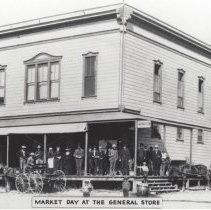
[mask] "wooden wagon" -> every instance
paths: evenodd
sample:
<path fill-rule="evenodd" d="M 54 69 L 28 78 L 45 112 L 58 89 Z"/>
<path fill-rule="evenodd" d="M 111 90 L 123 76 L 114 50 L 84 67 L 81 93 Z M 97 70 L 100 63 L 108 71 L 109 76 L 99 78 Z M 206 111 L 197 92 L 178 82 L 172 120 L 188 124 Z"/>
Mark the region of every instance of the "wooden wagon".
<path fill-rule="evenodd" d="M 66 186 L 66 177 L 63 171 L 61 170 L 53 170 L 48 168 L 46 164 L 37 164 L 29 168 L 26 168 L 26 171 L 23 173 L 16 169 L 10 168 L 5 169 L 4 176 L 7 188 L 10 188 L 11 185 L 14 184 L 16 189 L 20 192 L 23 193 L 31 192 L 32 193 L 40 193 L 42 192 L 45 185 L 49 187 L 51 190 L 61 192 L 65 190 Z"/>

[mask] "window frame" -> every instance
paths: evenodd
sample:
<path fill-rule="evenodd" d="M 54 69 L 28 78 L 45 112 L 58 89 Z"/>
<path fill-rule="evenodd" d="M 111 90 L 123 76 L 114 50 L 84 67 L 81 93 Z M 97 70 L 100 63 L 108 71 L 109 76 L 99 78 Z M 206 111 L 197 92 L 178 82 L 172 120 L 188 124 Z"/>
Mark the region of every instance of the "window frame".
<path fill-rule="evenodd" d="M 205 78 L 202 76 L 198 76 L 198 81 L 197 92 L 197 96 L 198 100 L 197 103 L 197 112 L 203 114 L 204 114 L 204 105 L 205 101 L 204 103 L 205 97 L 205 87 L 204 89 L 205 85 Z M 200 94 L 199 89 L 199 82 L 202 81 L 203 83 L 201 89 L 202 87 L 202 107 L 199 106 L 199 101 L 200 99 L 199 92 Z"/>
<path fill-rule="evenodd" d="M 162 104 L 162 70 L 163 64 L 159 59 L 157 60 L 153 60 L 153 102 L 155 103 Z M 156 87 L 155 82 L 155 67 L 156 65 L 160 66 L 159 68 L 159 72 L 160 76 L 159 74 L 160 79 L 159 88 L 160 99 L 159 101 L 155 99 L 155 93 L 159 93 L 155 91 L 155 85 Z"/>
<path fill-rule="evenodd" d="M 177 127 L 177 128 L 176 132 L 177 130 L 176 134 L 176 141 L 180 142 L 184 142 L 184 129 L 181 127 Z M 182 133 L 182 138 L 179 138 L 178 133 L 179 129 L 181 129 Z"/>
<path fill-rule="evenodd" d="M 0 71 L 3 71 L 4 73 L 4 86 L 2 86 L 3 88 L 2 89 L 4 89 L 4 99 L 3 103 L 0 103 L 0 107 L 1 106 L 6 104 L 6 71 L 7 65 L 1 65 L 0 63 Z M 0 87 L 1 88 L 1 85 Z"/>
<path fill-rule="evenodd" d="M 90 52 L 83 54 L 82 53 L 83 59 L 83 66 L 82 81 L 82 98 L 81 96 L 82 100 L 84 98 L 96 98 L 97 96 L 97 80 L 98 64 L 98 57 L 99 53 L 97 52 L 91 52 L 90 50 Z M 95 72 L 94 70 L 95 74 L 95 94 L 93 95 L 87 95 L 86 97 L 85 92 L 85 79 L 86 63 L 86 58 L 90 58 L 88 57 L 95 57 Z"/>
<path fill-rule="evenodd" d="M 25 67 L 25 82 L 24 86 L 25 92 L 24 99 L 24 103 L 35 103 L 49 101 L 59 101 L 60 99 L 60 87 L 61 81 L 60 83 L 61 77 L 61 62 L 62 56 L 54 56 L 47 53 L 39 53 L 39 54 L 30 59 L 26 61 L 24 61 Z M 42 99 L 38 99 L 38 66 L 41 64 L 47 64 L 48 67 L 47 72 L 47 98 Z M 51 98 L 50 96 L 51 80 L 51 64 L 53 63 L 58 63 L 58 87 L 58 97 Z M 35 66 L 35 82 L 34 99 L 32 100 L 27 100 L 28 87 L 27 83 L 28 77 L 28 67 L 30 66 Z M 40 59 L 39 57 L 45 57 Z"/>
<path fill-rule="evenodd" d="M 202 129 L 197 129 L 197 144 L 204 144 L 204 130 Z M 203 140 L 199 141 L 199 131 L 201 131 L 201 135 L 202 133 L 201 138 Z"/>
<path fill-rule="evenodd" d="M 185 105 L 185 71 L 182 69 L 178 69 L 177 74 L 178 74 L 177 85 L 177 108 L 182 109 L 184 109 Z M 179 74 L 183 74 L 183 82 L 182 80 L 183 84 L 183 89 L 182 93 L 183 97 L 182 96 L 183 100 L 183 106 L 180 106 L 179 101 L 179 96 L 180 98 L 179 93 L 179 81 L 180 83 L 179 78 Z"/>

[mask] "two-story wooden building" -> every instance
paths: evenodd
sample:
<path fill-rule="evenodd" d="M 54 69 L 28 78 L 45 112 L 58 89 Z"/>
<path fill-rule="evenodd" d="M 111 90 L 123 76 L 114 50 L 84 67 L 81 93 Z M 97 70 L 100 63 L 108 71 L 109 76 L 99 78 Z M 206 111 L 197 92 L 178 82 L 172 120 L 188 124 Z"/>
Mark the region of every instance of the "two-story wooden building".
<path fill-rule="evenodd" d="M 64 148 L 68 146 L 74 149 L 79 142 L 85 150 L 85 158 L 87 154 L 88 145 L 104 145 L 115 142 L 119 145 L 124 142 L 128 145 L 132 156 L 136 162 L 137 147 L 141 142 L 148 146 L 159 144 L 162 150 L 166 149 L 172 159 L 179 159 L 184 160 L 188 158 L 195 163 L 201 163 L 208 166 L 211 162 L 211 84 L 211 47 L 204 43 L 128 5 L 118 4 L 49 17 L 43 18 L 0 27 L 0 128 L 1 162 L 14 167 L 18 164 L 15 154 L 22 144 L 26 145 L 29 151 L 33 151 L 38 144 L 42 145 L 46 155 L 46 149 L 51 146 L 59 145 Z M 85 161 L 85 173 L 88 166 Z"/>

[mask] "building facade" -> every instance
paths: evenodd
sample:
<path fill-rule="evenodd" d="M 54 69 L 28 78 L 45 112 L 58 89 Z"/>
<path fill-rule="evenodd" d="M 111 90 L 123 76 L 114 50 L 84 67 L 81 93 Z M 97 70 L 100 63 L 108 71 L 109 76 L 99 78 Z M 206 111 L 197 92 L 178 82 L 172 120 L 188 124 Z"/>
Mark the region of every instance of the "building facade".
<path fill-rule="evenodd" d="M 85 10 L 57 16 L 19 23 L 0 27 L 0 110 L 0 129 L 2 153 L 2 162 L 15 166 L 13 153 L 24 143 L 32 150 L 29 139 L 34 139 L 43 146 L 45 151 L 49 145 L 58 144 L 61 138 L 56 138 L 53 134 L 61 135 L 74 133 L 76 136 L 66 136 L 65 147 L 69 139 L 81 142 L 86 152 L 90 142 L 93 146 L 103 140 L 116 141 L 122 140 L 126 141 L 136 162 L 137 148 L 141 142 L 151 147 L 158 143 L 161 149 L 167 151 L 172 159 L 184 160 L 188 158 L 191 162 L 204 164 L 209 166 L 211 162 L 211 98 L 209 94 L 211 90 L 211 71 L 211 50 L 210 46 L 128 5 L 117 4 L 110 6 Z M 141 122 L 145 122 L 145 126 L 140 126 Z M 85 172 L 88 165 L 85 161 Z"/>

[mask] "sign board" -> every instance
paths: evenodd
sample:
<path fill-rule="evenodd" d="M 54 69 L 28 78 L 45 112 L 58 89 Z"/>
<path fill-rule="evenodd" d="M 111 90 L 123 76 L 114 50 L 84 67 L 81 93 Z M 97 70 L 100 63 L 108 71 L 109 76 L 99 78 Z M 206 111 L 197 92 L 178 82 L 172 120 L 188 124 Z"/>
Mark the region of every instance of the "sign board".
<path fill-rule="evenodd" d="M 138 128 L 150 128 L 151 126 L 151 121 L 143 120 L 139 120 L 138 123 Z"/>

